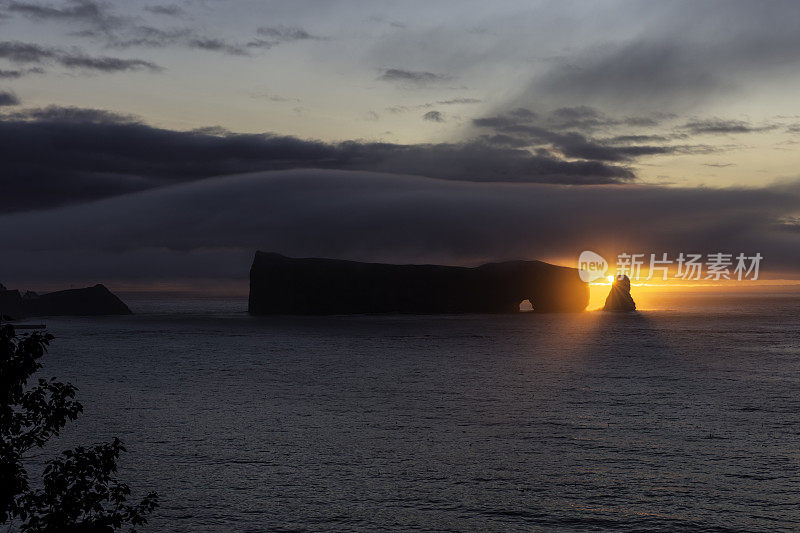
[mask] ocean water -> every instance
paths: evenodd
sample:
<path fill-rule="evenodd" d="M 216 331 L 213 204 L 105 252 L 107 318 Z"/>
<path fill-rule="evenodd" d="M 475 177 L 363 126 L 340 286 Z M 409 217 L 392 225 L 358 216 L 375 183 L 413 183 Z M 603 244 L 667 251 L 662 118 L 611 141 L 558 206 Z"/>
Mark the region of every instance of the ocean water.
<path fill-rule="evenodd" d="M 763 295 L 679 299 L 666 308 L 630 314 L 585 313 L 577 315 L 278 317 L 249 317 L 244 300 L 129 300 L 137 315 L 126 317 L 46 319 L 48 330 L 56 336 L 43 373 L 76 383 L 86 412 L 46 452 L 118 436 L 128 445 L 119 472 L 139 492 L 158 490 L 162 504 L 143 531 L 702 531 L 796 531 L 800 524 L 800 297 Z"/>

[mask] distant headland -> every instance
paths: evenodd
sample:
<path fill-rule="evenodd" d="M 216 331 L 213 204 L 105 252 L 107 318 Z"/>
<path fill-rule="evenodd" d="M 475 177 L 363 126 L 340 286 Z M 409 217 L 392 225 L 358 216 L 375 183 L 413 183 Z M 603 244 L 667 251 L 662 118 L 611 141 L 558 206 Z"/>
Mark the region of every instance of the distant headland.
<path fill-rule="evenodd" d="M 520 303 L 527 298 L 536 312 L 579 312 L 585 309 L 589 300 L 588 285 L 581 281 L 577 269 L 558 266 L 539 261 L 516 261 L 486 264 L 475 268 L 454 266 L 381 264 L 318 258 L 290 258 L 278 254 L 258 251 L 255 255 L 250 274 L 249 312 L 255 315 L 280 314 L 445 313 L 518 313 Z"/>
<path fill-rule="evenodd" d="M 102 284 L 84 288 L 63 290 L 39 295 L 30 291 L 21 294 L 19 290 L 8 290 L 0 283 L 0 319 L 9 320 L 31 317 L 66 315 L 120 315 L 133 314 L 127 305 Z"/>

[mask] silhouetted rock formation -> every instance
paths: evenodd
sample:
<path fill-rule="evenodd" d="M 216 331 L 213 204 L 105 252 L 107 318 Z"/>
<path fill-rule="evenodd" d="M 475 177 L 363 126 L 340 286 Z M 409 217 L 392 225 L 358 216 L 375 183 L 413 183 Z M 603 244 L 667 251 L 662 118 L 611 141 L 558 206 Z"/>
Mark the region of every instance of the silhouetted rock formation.
<path fill-rule="evenodd" d="M 73 315 L 116 315 L 131 314 L 131 309 L 101 283 L 91 287 L 59 291 L 40 295 L 29 291 L 22 296 L 18 290 L 0 289 L 0 316 L 5 315 L 6 319 L 11 318 L 15 319 L 38 316 Z"/>
<path fill-rule="evenodd" d="M 528 298 L 537 312 L 577 312 L 585 309 L 589 297 L 588 286 L 580 280 L 576 269 L 552 265 L 538 261 L 518 261 L 489 264 L 474 268 L 431 265 L 394 265 L 326 259 L 295 259 L 272 253 L 256 252 L 250 275 L 249 313 L 254 314 L 342 314 L 375 313 L 501 313 L 518 312 L 520 302 Z"/>
<path fill-rule="evenodd" d="M 22 298 L 18 290 L 9 290 L 0 284 L 0 312 L 0 319 L 7 320 L 22 316 Z"/>
<path fill-rule="evenodd" d="M 636 307 L 635 303 L 630 293 L 631 287 L 629 278 L 624 274 L 615 278 L 610 291 L 606 299 L 604 309 L 606 311 L 634 311 Z"/>

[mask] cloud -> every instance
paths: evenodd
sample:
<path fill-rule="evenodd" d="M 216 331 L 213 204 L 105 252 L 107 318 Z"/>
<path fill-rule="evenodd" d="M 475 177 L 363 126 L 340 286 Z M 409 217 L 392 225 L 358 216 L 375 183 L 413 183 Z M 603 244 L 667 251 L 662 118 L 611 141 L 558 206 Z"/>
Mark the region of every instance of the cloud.
<path fill-rule="evenodd" d="M 11 106 L 15 106 L 20 104 L 20 100 L 14 93 L 7 91 L 0 90 L 0 107 Z"/>
<path fill-rule="evenodd" d="M 635 134 L 633 135 L 620 135 L 611 137 L 606 139 L 607 143 L 618 144 L 624 144 L 650 142 L 668 142 L 675 139 L 686 138 L 687 134 L 670 134 L 666 135 L 662 134 Z"/>
<path fill-rule="evenodd" d="M 125 59 L 110 57 L 95 57 L 71 55 L 64 55 L 59 57 L 59 63 L 69 68 L 76 68 L 106 72 L 136 71 L 141 70 L 160 71 L 164 69 L 152 62 L 138 59 Z"/>
<path fill-rule="evenodd" d="M 692 98 L 704 91 L 713 93 L 722 83 L 714 68 L 706 68 L 705 72 L 698 69 L 693 58 L 678 44 L 672 41 L 663 42 L 637 41 L 631 43 L 591 50 L 556 65 L 534 81 L 529 91 L 544 93 L 558 99 L 566 98 L 581 101 L 599 100 L 606 103 L 615 103 L 626 100 L 638 103 L 647 95 L 657 101 L 662 98 L 676 99 L 681 97 Z"/>
<path fill-rule="evenodd" d="M 482 103 L 482 100 L 474 98 L 469 98 L 465 97 L 463 98 L 457 98 L 445 100 L 441 100 L 434 103 L 437 105 L 454 105 L 471 104 L 475 104 Z"/>
<path fill-rule="evenodd" d="M 173 16 L 179 16 L 184 14 L 184 10 L 180 6 L 173 4 L 166 5 L 157 5 L 145 6 L 145 10 L 151 13 L 160 15 Z"/>
<path fill-rule="evenodd" d="M 247 55 L 248 53 L 245 49 L 238 45 L 231 44 L 221 39 L 203 38 L 196 38 L 188 41 L 188 45 L 193 48 L 214 51 L 218 51 L 226 53 L 230 55 Z"/>
<path fill-rule="evenodd" d="M 77 125 L 87 124 L 136 124 L 141 122 L 134 116 L 105 110 L 67 106 L 56 106 L 52 105 L 44 108 L 30 108 L 2 115 L 2 121 L 17 121 L 63 123 L 71 123 Z"/>
<path fill-rule="evenodd" d="M 672 116 L 662 113 L 653 113 L 648 116 L 639 116 L 615 118 L 609 116 L 598 109 L 587 105 L 577 105 L 558 108 L 551 112 L 547 118 L 548 127 L 561 130 L 574 129 L 585 132 L 590 132 L 600 129 L 606 129 L 610 127 L 621 126 L 650 127 L 658 126 L 664 119 Z"/>
<path fill-rule="evenodd" d="M 239 56 L 250 55 L 250 51 L 256 49 L 268 50 L 283 43 L 306 40 L 324 40 L 324 38 L 312 35 L 302 28 L 285 26 L 273 26 L 259 28 L 256 32 L 261 38 L 252 39 L 244 43 L 238 43 L 217 37 L 209 37 L 192 28 L 176 28 L 165 30 L 149 26 L 131 24 L 121 29 L 111 36 L 110 45 L 119 48 L 125 48 L 133 46 L 163 47 L 176 45 Z"/>
<path fill-rule="evenodd" d="M 274 102 L 289 102 L 300 103 L 302 99 L 295 97 L 289 97 L 276 94 L 268 92 L 260 92 L 252 95 L 253 98 L 265 99 Z"/>
<path fill-rule="evenodd" d="M 0 57 L 14 63 L 39 63 L 58 56 L 56 51 L 52 49 L 43 47 L 39 45 L 14 41 L 0 41 Z"/>
<path fill-rule="evenodd" d="M 555 150 L 565 157 L 608 162 L 628 162 L 643 156 L 682 153 L 706 153 L 721 149 L 705 145 L 679 145 L 667 144 L 672 139 L 659 136 L 627 136 L 595 139 L 576 131 L 560 131 L 569 128 L 573 128 L 591 131 L 600 126 L 618 125 L 626 123 L 627 119 L 613 119 L 592 108 L 583 106 L 568 108 L 561 108 L 543 117 L 525 108 L 519 108 L 505 114 L 473 119 L 473 125 L 479 128 L 492 130 L 494 134 L 483 137 L 490 142 L 495 140 L 503 145 L 527 146 L 543 150 Z M 659 141 L 661 144 L 631 144 L 640 141 Z"/>
<path fill-rule="evenodd" d="M 461 143 L 415 144 L 408 145 L 351 141 L 328 143 L 272 134 L 239 134 L 221 130 L 176 131 L 151 127 L 129 116 L 98 110 L 50 106 L 46 108 L 26 109 L 0 116 L 0 144 L 4 151 L 0 181 L 4 197 L 0 210 L 26 210 L 86 201 L 220 175 L 254 171 L 305 168 L 343 169 L 415 174 L 447 180 L 557 183 L 574 185 L 630 182 L 635 176 L 627 167 L 598 161 L 568 161 L 547 153 L 540 154 L 509 146 L 496 146 L 477 138 Z"/>
<path fill-rule="evenodd" d="M 593 129 L 600 126 L 614 125 L 618 124 L 618 121 L 611 119 L 593 107 L 582 105 L 581 106 L 565 107 L 558 108 L 551 113 L 550 120 L 551 125 L 560 129 L 568 129 L 577 128 L 583 130 Z"/>
<path fill-rule="evenodd" d="M 78 24 L 81 29 L 70 34 L 99 41 L 108 47 L 123 49 L 133 47 L 161 48 L 171 46 L 179 46 L 240 56 L 249 55 L 252 49 L 269 49 L 281 43 L 302 40 L 324 40 L 298 27 L 280 26 L 262 27 L 257 30 L 257 34 L 266 37 L 245 42 L 232 42 L 223 38 L 207 35 L 201 30 L 190 27 L 171 28 L 165 29 L 143 24 L 136 17 L 116 15 L 109 4 L 87 0 L 74 0 L 63 8 L 25 2 L 13 2 L 9 4 L 9 11 L 23 15 L 35 20 L 54 20 Z M 158 15 L 179 16 L 184 12 L 180 6 L 170 4 L 145 6 L 144 10 Z M 56 55 L 74 63 L 81 63 L 80 57 L 73 58 L 69 52 L 58 52 L 46 50 L 47 55 L 39 57 L 36 62 Z M 141 67 L 150 68 L 142 63 Z M 99 70 L 103 68 L 88 67 Z"/>
<path fill-rule="evenodd" d="M 393 28 L 398 29 L 402 29 L 406 28 L 406 25 L 400 22 L 394 20 L 390 20 L 380 16 L 373 15 L 368 18 L 367 21 L 381 24 L 385 24 Z"/>
<path fill-rule="evenodd" d="M 252 48 L 271 48 L 276 43 L 256 40 L 243 44 L 216 37 L 210 37 L 191 28 L 179 28 L 161 29 L 146 25 L 129 25 L 110 34 L 93 35 L 105 41 L 109 47 L 123 49 L 135 47 L 162 48 L 173 46 L 179 46 L 188 48 L 222 53 L 235 56 L 248 56 Z"/>
<path fill-rule="evenodd" d="M 181 46 L 190 48 L 223 53 L 236 56 L 248 56 L 255 49 L 268 50 L 283 43 L 301 40 L 323 40 L 324 38 L 313 36 L 301 29 L 280 26 L 271 28 L 260 28 L 256 34 L 268 37 L 264 38 L 255 38 L 245 42 L 235 42 L 224 38 L 209 36 L 197 29 L 188 27 L 163 29 L 147 25 L 128 23 L 116 29 L 112 32 L 104 32 L 86 35 L 104 39 L 109 46 L 117 48 L 142 47 L 161 48 L 171 46 Z"/>
<path fill-rule="evenodd" d="M 107 4 L 88 0 L 73 0 L 63 7 L 56 7 L 34 3 L 24 2 L 9 2 L 6 9 L 12 13 L 18 13 L 34 20 L 53 20 L 79 23 L 87 27 L 106 32 L 124 24 L 127 19 L 111 14 Z"/>
<path fill-rule="evenodd" d="M 244 45 L 248 48 L 262 49 L 267 50 L 277 46 L 278 42 L 269 40 L 261 39 L 254 39 L 248 42 Z M 239 54 L 233 54 L 236 55 L 241 55 Z"/>
<path fill-rule="evenodd" d="M 43 68 L 35 67 L 34 68 L 18 69 L 0 69 L 0 79 L 18 79 L 25 76 L 32 74 L 42 74 L 45 72 Z"/>
<path fill-rule="evenodd" d="M 279 26 L 268 26 L 257 28 L 257 34 L 267 38 L 272 41 L 276 42 L 288 42 L 302 40 L 322 40 L 322 38 L 311 34 L 302 28 L 298 27 L 278 25 Z"/>
<path fill-rule="evenodd" d="M 443 100 L 410 106 L 404 105 L 398 105 L 386 107 L 386 110 L 394 114 L 404 113 L 412 109 L 427 109 L 441 105 L 455 105 L 474 104 L 481 103 L 482 100 L 471 98 L 455 98 L 453 99 Z"/>
<path fill-rule="evenodd" d="M 425 85 L 452 80 L 452 76 L 425 71 L 413 71 L 394 68 L 384 70 L 378 79 L 382 81 L 397 82 L 404 84 L 421 85 Z"/>
<path fill-rule="evenodd" d="M 4 252 L 4 274 L 7 280 L 106 279 L 183 279 L 195 277 L 233 277 L 245 280 L 253 250 L 263 249 L 295 256 L 315 256 L 382 261 L 469 264 L 508 259 L 576 259 L 581 250 L 593 249 L 610 258 L 620 252 L 698 252 L 760 253 L 766 258 L 761 271 L 768 275 L 788 270 L 796 277 L 800 251 L 800 235 L 794 222 L 800 209 L 800 183 L 754 189 L 703 189 L 644 186 L 565 187 L 543 184 L 471 183 L 393 174 L 318 169 L 268 172 L 220 177 L 112 198 L 85 205 L 0 216 L 0 226 L 14 229 L 0 234 L 0 247 Z"/>
<path fill-rule="evenodd" d="M 445 120 L 441 112 L 433 110 L 428 112 L 423 115 L 423 120 L 435 122 L 444 122 Z"/>
<path fill-rule="evenodd" d="M 115 72 L 137 70 L 159 71 L 163 69 L 155 63 L 139 59 L 127 59 L 111 57 L 92 57 L 74 49 L 67 51 L 51 48 L 43 47 L 39 45 L 14 41 L 1 41 L 0 46 L 0 57 L 14 63 L 42 63 L 54 61 L 68 68 L 99 71 L 104 72 Z M 41 69 L 30 69 L 26 72 L 41 72 Z"/>
<path fill-rule="evenodd" d="M 178 28 L 162 29 L 147 25 L 129 25 L 110 34 L 106 33 L 84 33 L 84 36 L 103 39 L 109 47 L 125 49 L 138 46 L 142 47 L 159 48 L 174 45 L 191 46 L 190 40 L 203 38 L 190 28 Z"/>
<path fill-rule="evenodd" d="M 481 138 L 488 144 L 497 146 L 519 148 L 524 148 L 530 146 L 530 141 L 525 139 L 503 134 L 495 134 L 493 135 L 483 135 Z"/>
<path fill-rule="evenodd" d="M 72 19 L 98 21 L 106 19 L 103 7 L 98 3 L 88 0 L 72 0 L 67 7 L 59 8 L 55 7 L 23 2 L 8 2 L 6 9 L 12 12 L 20 13 L 36 19 Z"/>
<path fill-rule="evenodd" d="M 689 131 L 694 134 L 725 134 L 748 133 L 755 133 L 774 130 L 779 127 L 775 125 L 754 126 L 745 121 L 733 120 L 711 119 L 704 120 L 696 120 L 688 122 L 681 127 Z"/>

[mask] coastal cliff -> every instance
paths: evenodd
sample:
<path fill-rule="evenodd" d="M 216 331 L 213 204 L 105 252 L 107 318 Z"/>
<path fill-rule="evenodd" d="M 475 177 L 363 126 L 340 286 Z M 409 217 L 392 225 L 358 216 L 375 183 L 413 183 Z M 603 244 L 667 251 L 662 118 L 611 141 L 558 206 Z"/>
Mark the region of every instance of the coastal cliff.
<path fill-rule="evenodd" d="M 118 315 L 133 314 L 127 305 L 102 284 L 98 284 L 91 287 L 58 291 L 40 295 L 30 292 L 22 294 L 17 290 L 8 290 L 0 284 L 0 318 L 13 319 L 40 316 L 73 315 Z"/>
<path fill-rule="evenodd" d="M 486 264 L 475 268 L 433 265 L 397 265 L 314 258 L 299 259 L 258 251 L 250 271 L 249 313 L 257 315 L 274 314 L 448 313 L 516 313 L 522 300 L 529 299 L 536 312 L 576 312 L 584 310 L 588 303 L 589 293 L 587 285 L 580 280 L 577 270 L 537 261 L 517 261 Z"/>

